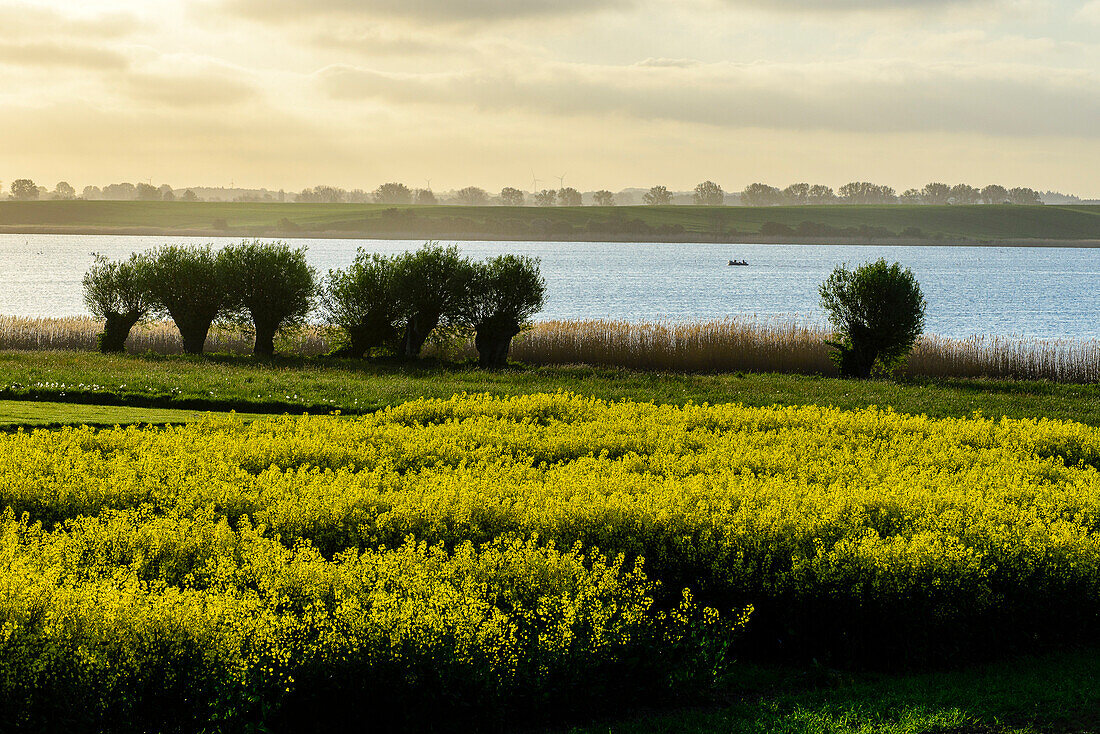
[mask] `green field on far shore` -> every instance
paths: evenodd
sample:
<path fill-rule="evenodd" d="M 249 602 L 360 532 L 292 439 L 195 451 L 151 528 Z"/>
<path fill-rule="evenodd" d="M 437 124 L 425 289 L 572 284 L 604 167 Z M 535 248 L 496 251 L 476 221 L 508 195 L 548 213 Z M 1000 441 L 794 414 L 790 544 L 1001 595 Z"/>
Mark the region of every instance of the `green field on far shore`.
<path fill-rule="evenodd" d="M 478 239 L 779 242 L 846 242 L 865 244 L 896 241 L 944 244 L 1100 244 L 1100 206 L 1014 206 L 1010 205 L 934 206 L 888 205 L 879 206 L 841 205 L 768 207 L 631 206 L 627 207 L 532 207 L 394 206 L 359 204 L 72 201 L 0 201 L 0 233 L 162 234 L 240 236 Z M 761 228 L 766 224 L 787 226 L 794 234 L 761 234 Z"/>

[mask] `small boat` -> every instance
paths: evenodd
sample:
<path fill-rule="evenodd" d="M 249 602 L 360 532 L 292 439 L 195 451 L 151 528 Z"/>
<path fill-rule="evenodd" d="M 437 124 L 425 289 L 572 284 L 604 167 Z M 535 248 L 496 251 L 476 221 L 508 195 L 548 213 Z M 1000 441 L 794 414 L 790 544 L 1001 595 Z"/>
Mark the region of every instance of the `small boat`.
<path fill-rule="evenodd" d="M 746 266 L 749 264 L 747 261 L 739 260 L 728 260 L 728 266 Z"/>

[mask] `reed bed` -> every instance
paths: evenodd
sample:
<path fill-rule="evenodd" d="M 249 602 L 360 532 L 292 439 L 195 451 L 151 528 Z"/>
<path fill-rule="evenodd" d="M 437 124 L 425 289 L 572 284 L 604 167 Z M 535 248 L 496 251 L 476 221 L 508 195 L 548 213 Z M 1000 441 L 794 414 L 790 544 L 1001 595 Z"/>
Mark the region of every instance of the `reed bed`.
<path fill-rule="evenodd" d="M 599 320 L 549 321 L 537 323 L 513 342 L 512 358 L 533 365 L 583 364 L 634 369 L 685 372 L 771 372 L 834 375 L 837 371 L 829 359 L 830 330 L 819 325 L 797 320 L 731 318 L 698 322 Z M 1100 382 L 1100 340 L 1038 339 L 986 336 L 955 339 L 927 334 L 919 341 L 901 374 L 916 377 L 978 377 L 1082 383 Z M 0 350 L 94 350 L 102 322 L 87 317 L 53 318 L 0 317 Z M 126 345 L 131 352 L 182 353 L 182 343 L 172 323 L 159 321 L 138 326 Z M 332 333 L 322 326 L 310 326 L 283 336 L 277 345 L 280 352 L 307 355 L 325 354 L 336 346 Z M 205 346 L 208 352 L 251 353 L 251 334 L 229 325 L 213 328 Z M 429 341 L 425 355 L 460 360 L 476 356 L 471 341 Z"/>
<path fill-rule="evenodd" d="M 103 322 L 89 317 L 35 318 L 0 316 L 0 350 L 22 350 L 85 351 L 97 349 L 96 337 L 102 330 Z M 135 326 L 126 343 L 127 350 L 135 353 L 182 354 L 184 349 L 177 328 L 169 321 L 152 321 Z M 329 352 L 334 347 L 327 330 L 320 327 L 307 327 L 281 336 L 276 345 L 280 351 L 306 355 L 317 355 Z M 248 354 L 253 350 L 253 339 L 251 334 L 239 327 L 219 325 L 212 328 L 205 344 L 205 350 L 209 352 Z"/>
<path fill-rule="evenodd" d="M 975 336 L 965 339 L 951 339 L 927 334 L 921 340 L 910 357 L 905 372 L 912 376 L 943 377 L 990 377 L 1027 380 L 1047 380 L 1059 382 L 1091 383 L 1100 381 L 1100 339 L 1034 339 L 992 336 Z"/>
<path fill-rule="evenodd" d="M 560 364 L 579 363 L 604 366 L 697 372 L 734 371 L 809 373 L 834 372 L 824 341 L 828 332 L 818 327 L 796 321 L 767 320 L 754 318 L 731 319 L 687 323 L 667 321 L 633 322 L 622 320 L 549 321 L 539 323 L 515 341 L 512 353 L 515 359 L 532 364 Z"/>

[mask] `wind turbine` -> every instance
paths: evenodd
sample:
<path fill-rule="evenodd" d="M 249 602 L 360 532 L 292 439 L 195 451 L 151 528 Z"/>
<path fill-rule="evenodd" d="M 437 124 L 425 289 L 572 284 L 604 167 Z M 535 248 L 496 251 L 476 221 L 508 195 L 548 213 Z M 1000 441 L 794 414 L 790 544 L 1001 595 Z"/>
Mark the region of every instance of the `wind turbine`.
<path fill-rule="evenodd" d="M 559 190 L 564 189 L 564 178 L 565 178 L 567 174 L 563 174 L 560 176 L 558 176 L 559 180 Z"/>
<path fill-rule="evenodd" d="M 542 182 L 535 177 L 534 171 L 532 169 L 532 193 L 538 193 L 538 184 Z"/>

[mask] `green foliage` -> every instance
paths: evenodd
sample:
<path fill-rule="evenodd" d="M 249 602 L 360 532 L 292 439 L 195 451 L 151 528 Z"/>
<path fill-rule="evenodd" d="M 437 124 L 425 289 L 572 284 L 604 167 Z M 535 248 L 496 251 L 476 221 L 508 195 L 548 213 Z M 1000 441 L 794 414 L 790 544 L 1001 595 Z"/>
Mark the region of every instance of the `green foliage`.
<path fill-rule="evenodd" d="M 401 333 L 398 325 L 402 315 L 400 296 L 397 286 L 397 258 L 374 253 L 367 253 L 360 247 L 353 263 L 348 268 L 330 270 L 322 290 L 321 301 L 324 318 L 342 333 L 342 342 L 339 355 L 358 358 L 370 354 L 377 349 L 397 349 Z"/>
<path fill-rule="evenodd" d="M 582 205 L 582 193 L 573 187 L 562 187 L 557 192 L 557 202 L 558 206 L 569 207 L 578 207 Z"/>
<path fill-rule="evenodd" d="M 19 200 L 34 200 L 39 198 L 39 191 L 37 186 L 32 179 L 17 179 L 11 182 L 11 194 L 14 199 Z"/>
<path fill-rule="evenodd" d="M 695 205 L 700 206 L 721 206 L 724 201 L 724 191 L 718 184 L 708 180 L 697 185 L 693 193 L 693 200 Z"/>
<path fill-rule="evenodd" d="M 269 356 L 274 353 L 274 338 L 280 330 L 302 324 L 312 310 L 317 287 L 315 270 L 307 264 L 305 248 L 293 249 L 284 242 L 267 243 L 253 240 L 226 247 L 219 255 L 227 287 L 226 306 L 239 321 L 251 321 L 255 332 L 255 355 Z"/>
<path fill-rule="evenodd" d="M 823 307 L 836 331 L 838 341 L 829 343 L 835 348 L 834 359 L 842 376 L 867 378 L 876 370 L 888 373 L 902 363 L 923 330 L 926 301 L 912 271 L 881 259 L 850 270 L 845 266 L 838 266 L 819 289 Z"/>
<path fill-rule="evenodd" d="M 643 201 L 646 206 L 664 206 L 671 205 L 673 196 L 666 186 L 659 185 L 653 187 L 643 195 Z"/>
<path fill-rule="evenodd" d="M 94 316 L 105 320 L 104 332 L 98 338 L 99 350 L 104 353 L 124 351 L 126 340 L 133 326 L 146 317 L 156 304 L 151 292 L 151 271 L 149 258 L 143 255 L 135 254 L 126 260 L 110 261 L 105 256 L 97 254 L 93 265 L 83 277 L 83 293 L 85 305 Z"/>
<path fill-rule="evenodd" d="M 530 317 L 541 310 L 545 304 L 545 281 L 539 272 L 539 259 L 528 256 L 502 255 L 475 265 L 464 317 L 475 331 L 475 346 L 478 350 L 480 367 L 500 367 L 506 364 L 512 338 L 521 332 Z"/>
<path fill-rule="evenodd" d="M 501 190 L 500 197 L 502 206 L 518 207 L 524 205 L 525 197 L 523 192 L 513 187 L 505 187 Z"/>
<path fill-rule="evenodd" d="M 406 359 L 415 359 L 419 357 L 424 343 L 433 330 L 439 327 L 446 329 L 460 323 L 473 275 L 473 267 L 469 260 L 462 256 L 455 244 L 444 247 L 430 241 L 419 249 L 399 256 L 395 263 L 394 285 L 404 326 L 401 353 Z"/>
<path fill-rule="evenodd" d="M 171 245 L 162 247 L 151 254 L 150 275 L 150 288 L 158 308 L 172 318 L 180 331 L 185 353 L 201 354 L 211 324 L 224 312 L 230 290 L 223 259 L 210 245 L 200 247 Z"/>
<path fill-rule="evenodd" d="M 389 205 L 400 205 L 412 203 L 412 191 L 405 185 L 401 183 L 391 182 L 383 184 L 376 189 L 373 195 L 375 203 Z"/>

